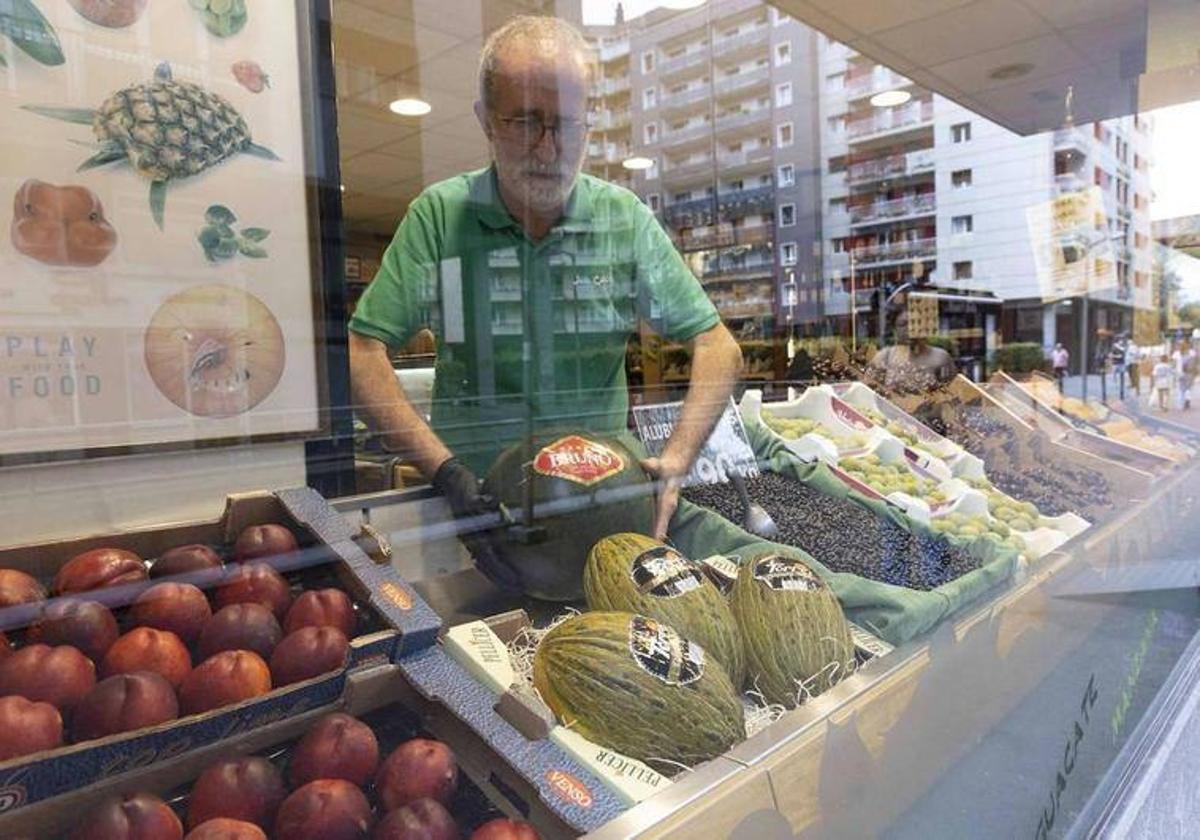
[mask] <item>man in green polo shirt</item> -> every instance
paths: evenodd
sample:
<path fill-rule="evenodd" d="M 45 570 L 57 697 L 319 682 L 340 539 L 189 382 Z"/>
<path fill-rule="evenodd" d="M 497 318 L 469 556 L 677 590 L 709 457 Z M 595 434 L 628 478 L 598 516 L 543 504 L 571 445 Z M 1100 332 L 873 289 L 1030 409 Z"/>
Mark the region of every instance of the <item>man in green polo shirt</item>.
<path fill-rule="evenodd" d="M 355 407 L 382 436 L 387 447 L 405 453 L 445 496 L 456 516 L 486 519 L 497 505 L 480 492 L 476 474 L 486 470 L 500 450 L 539 429 L 580 428 L 611 434 L 625 429 L 628 400 L 624 369 L 626 341 L 644 319 L 669 340 L 688 343 L 693 351 L 692 376 L 679 423 L 660 457 L 642 463 L 659 480 L 655 535 L 663 538 L 678 501 L 678 486 L 726 404 L 741 364 L 740 349 L 650 211 L 631 192 L 580 173 L 587 141 L 586 107 L 589 67 L 587 44 L 570 25 L 551 17 L 518 17 L 497 31 L 486 42 L 480 64 L 480 99 L 474 109 L 491 148 L 492 166 L 432 185 L 412 202 L 350 324 L 350 349 Z M 423 327 L 431 328 L 438 340 L 431 429 L 404 398 L 387 355 Z M 503 586 L 517 580 L 486 539 L 465 537 L 480 569 Z"/>

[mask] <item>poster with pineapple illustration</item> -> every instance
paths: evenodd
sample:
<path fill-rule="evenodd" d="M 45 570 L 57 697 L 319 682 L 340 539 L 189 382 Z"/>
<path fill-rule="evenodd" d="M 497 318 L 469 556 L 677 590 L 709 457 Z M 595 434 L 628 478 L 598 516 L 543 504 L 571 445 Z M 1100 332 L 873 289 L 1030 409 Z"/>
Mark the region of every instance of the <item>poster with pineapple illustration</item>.
<path fill-rule="evenodd" d="M 40 18 L 39 30 L 52 34 L 62 62 L 39 60 L 39 51 L 8 40 L 0 42 L 0 263 L 0 457 L 136 446 L 316 433 L 319 429 L 319 388 L 315 324 L 310 145 L 305 123 L 306 59 L 300 49 L 305 4 L 206 0 L 147 1 L 20 0 Z"/>

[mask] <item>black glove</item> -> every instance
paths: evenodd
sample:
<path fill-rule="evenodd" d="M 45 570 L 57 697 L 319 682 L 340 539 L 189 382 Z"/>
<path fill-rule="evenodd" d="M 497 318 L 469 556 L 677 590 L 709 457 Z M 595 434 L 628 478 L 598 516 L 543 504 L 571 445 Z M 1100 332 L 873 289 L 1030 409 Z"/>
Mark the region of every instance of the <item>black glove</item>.
<path fill-rule="evenodd" d="M 520 591 L 520 575 L 504 558 L 494 530 L 498 520 L 499 502 L 491 494 L 481 492 L 480 483 L 472 471 L 456 458 L 451 457 L 439 467 L 432 479 L 431 486 L 445 497 L 455 517 L 459 519 L 477 519 L 482 520 L 459 533 L 459 537 L 472 556 L 478 569 L 503 591 Z"/>

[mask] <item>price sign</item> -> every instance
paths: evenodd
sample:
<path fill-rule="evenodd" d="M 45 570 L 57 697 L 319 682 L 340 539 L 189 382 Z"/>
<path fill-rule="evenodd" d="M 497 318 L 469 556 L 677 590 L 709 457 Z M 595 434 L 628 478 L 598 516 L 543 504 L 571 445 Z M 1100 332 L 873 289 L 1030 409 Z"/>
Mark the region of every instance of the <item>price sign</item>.
<path fill-rule="evenodd" d="M 738 410 L 732 399 L 702 448 L 684 482 L 685 486 L 726 483 L 733 472 L 744 477 L 758 476 L 757 462 Z M 682 402 L 634 407 L 633 411 L 637 435 L 652 456 L 661 456 L 666 443 L 673 431 L 680 415 Z"/>

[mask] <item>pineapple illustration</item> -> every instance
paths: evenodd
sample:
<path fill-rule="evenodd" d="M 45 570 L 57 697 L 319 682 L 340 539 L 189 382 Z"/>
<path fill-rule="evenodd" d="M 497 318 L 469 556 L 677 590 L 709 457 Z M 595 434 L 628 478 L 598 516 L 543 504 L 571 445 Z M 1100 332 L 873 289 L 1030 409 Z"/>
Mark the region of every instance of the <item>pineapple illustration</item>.
<path fill-rule="evenodd" d="M 25 105 L 25 109 L 43 116 L 79 124 L 90 125 L 99 143 L 99 150 L 77 168 L 82 171 L 126 160 L 142 176 L 150 181 L 150 209 L 155 222 L 162 230 L 168 182 L 195 175 L 239 153 L 246 153 L 270 160 L 280 160 L 272 151 L 253 142 L 246 121 L 227 100 L 193 83 L 173 80 L 169 64 L 163 63 L 157 68 L 153 81 L 132 85 L 116 92 L 95 109 Z"/>

